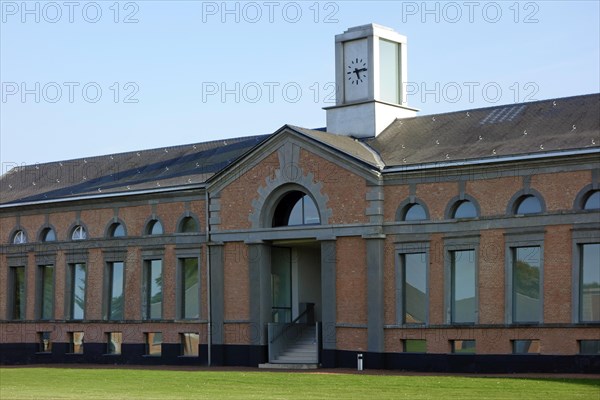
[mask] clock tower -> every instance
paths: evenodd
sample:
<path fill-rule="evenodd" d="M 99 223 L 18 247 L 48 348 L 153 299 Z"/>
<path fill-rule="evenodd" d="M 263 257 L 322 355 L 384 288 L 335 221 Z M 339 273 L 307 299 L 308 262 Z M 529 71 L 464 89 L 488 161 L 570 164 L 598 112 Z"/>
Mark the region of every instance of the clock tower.
<path fill-rule="evenodd" d="M 417 110 L 407 106 L 405 93 L 407 72 L 406 65 L 406 38 L 389 28 L 374 24 L 369 24 L 351 28 L 335 37 L 336 106 L 325 108 L 327 115 L 327 132 L 357 137 L 373 137 L 378 134 L 397 118 L 415 117 Z"/>

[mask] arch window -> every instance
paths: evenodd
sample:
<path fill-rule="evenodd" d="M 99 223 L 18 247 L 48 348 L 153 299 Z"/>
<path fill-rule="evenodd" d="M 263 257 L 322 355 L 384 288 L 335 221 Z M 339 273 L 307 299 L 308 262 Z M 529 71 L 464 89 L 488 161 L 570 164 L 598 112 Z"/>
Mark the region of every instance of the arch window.
<path fill-rule="evenodd" d="M 71 237 L 72 240 L 83 240 L 87 238 L 87 233 L 84 227 L 80 225 L 77 225 L 73 230 Z"/>
<path fill-rule="evenodd" d="M 154 219 L 149 222 L 147 226 L 146 233 L 150 235 L 160 235 L 164 233 L 163 228 L 163 227 L 160 221 L 156 219 Z"/>
<path fill-rule="evenodd" d="M 589 193 L 584 203 L 583 208 L 585 210 L 595 210 L 600 209 L 600 190 L 596 190 Z"/>
<path fill-rule="evenodd" d="M 56 241 L 56 235 L 54 229 L 53 229 L 49 227 L 43 230 L 40 237 L 42 242 L 47 242 Z"/>
<path fill-rule="evenodd" d="M 192 217 L 186 217 L 181 220 L 179 232 L 182 233 L 194 233 L 199 231 L 197 221 Z"/>
<path fill-rule="evenodd" d="M 273 217 L 272 226 L 275 227 L 320 224 L 320 219 L 319 212 L 316 205 L 310 196 L 300 191 L 295 190 L 288 193 L 282 197 L 277 206 Z"/>
<path fill-rule="evenodd" d="M 126 236 L 124 225 L 118 222 L 115 222 L 110 226 L 109 231 L 109 236 L 112 237 L 122 237 Z"/>
<path fill-rule="evenodd" d="M 540 200 L 536 196 L 532 195 L 525 195 L 520 198 L 517 203 L 515 209 L 515 214 L 523 215 L 528 214 L 534 214 L 542 212 L 542 206 Z"/>
<path fill-rule="evenodd" d="M 412 221 L 425 220 L 427 219 L 427 215 L 426 211 L 422 205 L 417 203 L 413 203 L 406 206 L 403 214 L 402 221 Z"/>
<path fill-rule="evenodd" d="M 462 200 L 455 205 L 454 211 L 452 214 L 452 218 L 459 219 L 472 218 L 476 218 L 478 215 L 477 210 L 475 206 L 471 201 L 467 200 Z"/>
<path fill-rule="evenodd" d="M 23 244 L 27 242 L 27 240 L 25 232 L 22 230 L 17 230 L 13 236 L 12 241 L 13 244 Z"/>

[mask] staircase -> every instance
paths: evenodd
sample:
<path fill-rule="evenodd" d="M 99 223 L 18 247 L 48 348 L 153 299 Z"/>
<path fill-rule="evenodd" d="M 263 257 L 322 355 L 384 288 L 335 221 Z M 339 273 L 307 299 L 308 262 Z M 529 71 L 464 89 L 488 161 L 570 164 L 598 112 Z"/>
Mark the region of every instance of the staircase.
<path fill-rule="evenodd" d="M 306 324 L 292 323 L 290 324 L 269 324 L 269 363 L 265 364 L 260 364 L 258 368 L 289 369 L 314 369 L 319 367 L 319 324 Z"/>
<path fill-rule="evenodd" d="M 318 364 L 318 353 L 316 337 L 316 325 L 299 325 L 300 327 L 299 334 L 295 340 L 290 340 L 282 353 L 274 358 L 270 363 L 299 364 Z"/>

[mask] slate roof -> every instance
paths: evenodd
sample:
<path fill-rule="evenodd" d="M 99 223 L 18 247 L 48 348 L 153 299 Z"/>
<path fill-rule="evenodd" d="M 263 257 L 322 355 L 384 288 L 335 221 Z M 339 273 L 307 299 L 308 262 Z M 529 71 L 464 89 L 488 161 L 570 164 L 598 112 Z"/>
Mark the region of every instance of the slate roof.
<path fill-rule="evenodd" d="M 31 202 L 91 195 L 133 192 L 143 190 L 196 185 L 204 183 L 208 178 L 225 167 L 270 135 L 260 135 L 200 143 L 93 157 L 19 167 L 14 168 L 0 177 L 0 204 Z"/>
<path fill-rule="evenodd" d="M 351 156 L 371 166 L 379 168 L 384 166 L 376 152 L 364 143 L 351 137 L 328 133 L 323 130 L 316 130 L 303 128 L 294 126 L 289 127 L 300 133 L 339 151 L 343 153 Z"/>
<path fill-rule="evenodd" d="M 408 118 L 395 121 L 375 138 L 360 140 L 327 132 L 323 129 L 314 130 L 291 126 L 286 127 L 331 149 L 351 157 L 373 169 L 384 172 L 393 167 L 476 160 L 485 162 L 508 156 L 537 155 L 573 150 L 600 150 L 600 94 L 587 95 Z M 6 205 L 99 195 L 176 188 L 197 187 L 244 155 L 253 150 L 272 135 L 260 135 L 156 149 L 139 151 L 27 166 L 17 167 L 0 177 L 0 204 Z"/>
<path fill-rule="evenodd" d="M 365 142 L 379 153 L 387 168 L 395 166 L 445 162 L 455 160 L 492 159 L 504 156 L 509 156 L 544 153 L 577 149 L 599 148 L 600 144 L 600 93 L 580 96 L 500 106 L 433 115 L 422 116 L 397 120 L 376 137 Z"/>

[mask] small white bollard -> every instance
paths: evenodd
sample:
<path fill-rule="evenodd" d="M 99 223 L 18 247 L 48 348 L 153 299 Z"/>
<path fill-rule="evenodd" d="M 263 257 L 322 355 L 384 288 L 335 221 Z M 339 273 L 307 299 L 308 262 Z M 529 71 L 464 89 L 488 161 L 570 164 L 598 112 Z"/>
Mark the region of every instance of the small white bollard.
<path fill-rule="evenodd" d="M 360 353 L 357 356 L 357 370 L 359 371 L 363 371 L 363 355 L 364 354 Z"/>

